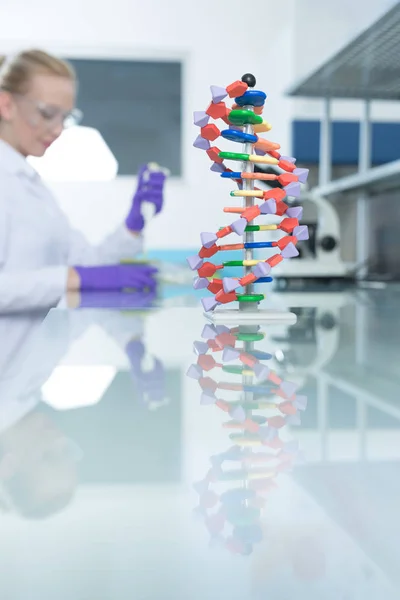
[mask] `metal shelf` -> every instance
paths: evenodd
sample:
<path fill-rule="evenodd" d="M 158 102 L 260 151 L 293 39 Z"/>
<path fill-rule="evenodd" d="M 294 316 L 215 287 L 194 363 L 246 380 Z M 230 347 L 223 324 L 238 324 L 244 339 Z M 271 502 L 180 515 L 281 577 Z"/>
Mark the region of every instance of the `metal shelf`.
<path fill-rule="evenodd" d="M 319 98 L 345 98 L 379 100 L 400 100 L 399 58 L 400 54 L 400 2 L 397 2 L 393 8 L 386 13 L 376 22 L 310 75 L 290 88 L 287 93 L 292 96 L 297 96 Z"/>

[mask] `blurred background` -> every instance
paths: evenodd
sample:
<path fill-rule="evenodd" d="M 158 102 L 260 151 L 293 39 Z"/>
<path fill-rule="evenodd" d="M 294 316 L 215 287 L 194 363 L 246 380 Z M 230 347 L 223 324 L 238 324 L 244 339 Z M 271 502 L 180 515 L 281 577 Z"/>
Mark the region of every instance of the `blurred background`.
<path fill-rule="evenodd" d="M 226 184 L 209 171 L 208 157 L 192 147 L 197 131 L 193 124 L 193 110 L 204 110 L 210 101 L 210 84 L 225 86 L 250 71 L 257 77 L 257 87 L 269 94 L 264 113 L 273 126 L 268 138 L 281 144 L 282 154 L 297 156 L 297 165 L 310 168 L 309 187 L 334 206 L 340 225 L 339 235 L 331 232 L 347 273 L 374 279 L 398 278 L 397 196 L 400 146 L 400 118 L 397 47 L 400 28 L 399 3 L 392 0 L 285 1 L 255 0 L 247 6 L 237 0 L 216 2 L 205 0 L 199 5 L 181 0 L 162 1 L 115 0 L 112 5 L 101 5 L 93 0 L 70 0 L 67 6 L 50 0 L 14 0 L 0 6 L 1 51 L 6 54 L 28 47 L 40 47 L 72 60 L 80 77 L 79 105 L 85 116 L 81 127 L 63 134 L 62 140 L 36 166 L 50 184 L 73 225 L 82 230 L 92 243 L 100 241 L 124 218 L 134 189 L 136 172 L 140 164 L 153 159 L 171 170 L 165 211 L 147 228 L 146 251 L 151 255 L 182 259 L 197 248 L 199 232 L 221 225 L 222 201 L 227 195 Z M 311 202 L 304 219 L 320 227 L 325 212 Z M 366 182 L 347 178 L 359 171 L 368 171 Z M 329 187 L 330 180 L 343 181 L 340 186 Z M 95 206 L 97 219 L 87 218 Z M 369 170 L 378 167 L 371 182 Z"/>

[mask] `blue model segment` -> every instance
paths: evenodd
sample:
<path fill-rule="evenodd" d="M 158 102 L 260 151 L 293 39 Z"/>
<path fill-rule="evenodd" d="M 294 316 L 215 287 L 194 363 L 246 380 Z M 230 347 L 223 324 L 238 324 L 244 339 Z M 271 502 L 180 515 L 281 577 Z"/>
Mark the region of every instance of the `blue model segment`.
<path fill-rule="evenodd" d="M 249 243 L 244 243 L 244 248 L 248 249 L 253 248 L 270 248 L 274 247 L 273 244 L 273 242 L 247 242 Z"/>
<path fill-rule="evenodd" d="M 221 135 L 223 138 L 233 142 L 245 143 L 249 143 L 254 144 L 258 141 L 258 136 L 252 134 L 248 134 L 234 129 L 229 129 L 221 131 Z"/>
<path fill-rule="evenodd" d="M 254 282 L 254 284 L 261 283 L 269 283 L 273 281 L 273 278 L 271 277 L 262 277 L 258 279 Z"/>
<path fill-rule="evenodd" d="M 261 351 L 257 350 L 252 350 L 248 353 L 250 354 L 255 358 L 258 360 L 268 360 L 272 359 L 272 355 L 266 352 Z"/>
<path fill-rule="evenodd" d="M 264 105 L 267 96 L 264 92 L 257 90 L 247 90 L 243 95 L 235 98 L 235 101 L 238 106 L 242 107 L 247 105 L 252 106 L 259 107 Z"/>
<path fill-rule="evenodd" d="M 241 172 L 235 172 L 231 171 L 233 172 L 225 172 L 221 173 L 221 177 L 224 178 L 240 179 L 241 177 Z"/>
<path fill-rule="evenodd" d="M 251 392 L 261 394 L 264 396 L 270 392 L 272 386 L 268 386 L 268 388 L 267 389 L 265 385 L 258 385 L 260 386 L 254 385 L 244 385 L 243 387 L 243 391 L 247 392 Z"/>

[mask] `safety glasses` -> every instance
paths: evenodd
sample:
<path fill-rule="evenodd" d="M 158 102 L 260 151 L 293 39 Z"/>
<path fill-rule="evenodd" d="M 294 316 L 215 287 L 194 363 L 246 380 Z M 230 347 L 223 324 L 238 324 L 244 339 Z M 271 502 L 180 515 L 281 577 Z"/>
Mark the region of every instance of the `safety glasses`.
<path fill-rule="evenodd" d="M 64 129 L 79 125 L 83 117 L 83 112 L 76 108 L 68 112 L 62 111 L 59 107 L 35 100 L 25 95 L 13 94 L 24 116 L 32 127 L 37 127 L 42 124 L 46 124 L 49 128 L 61 124 Z"/>

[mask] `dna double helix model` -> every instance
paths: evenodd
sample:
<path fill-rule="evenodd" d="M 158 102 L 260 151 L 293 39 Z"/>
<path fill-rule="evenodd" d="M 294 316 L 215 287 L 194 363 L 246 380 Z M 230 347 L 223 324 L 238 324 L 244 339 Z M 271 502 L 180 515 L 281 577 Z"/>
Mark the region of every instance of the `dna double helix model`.
<path fill-rule="evenodd" d="M 222 177 L 233 181 L 238 189 L 230 192 L 231 197 L 239 197 L 243 206 L 225 207 L 223 212 L 239 215 L 237 219 L 228 225 L 224 225 L 216 232 L 201 232 L 201 247 L 198 254 L 187 258 L 190 269 L 197 272 L 192 286 L 196 289 L 206 289 L 213 295 L 202 298 L 203 309 L 210 314 L 218 305 L 239 302 L 239 308 L 245 310 L 258 310 L 258 303 L 264 299 L 264 295 L 254 291 L 254 285 L 272 282 L 271 270 L 283 260 L 298 256 L 297 241 L 308 239 L 308 228 L 299 224 L 304 210 L 299 206 L 290 206 L 291 199 L 300 198 L 301 184 L 307 181 L 308 169 L 296 168 L 295 158 L 281 155 L 279 144 L 260 137 L 260 133 L 269 131 L 272 126 L 261 117 L 267 95 L 262 91 L 253 89 L 256 83 L 255 77 L 249 73 L 225 88 L 211 85 L 212 100 L 206 110 L 194 112 L 194 124 L 201 129 L 193 145 L 206 152 L 212 162 L 211 169 Z M 243 259 L 214 263 L 207 260 L 223 251 L 243 250 Z M 211 144 L 220 138 L 242 145 L 242 152 L 226 152 Z M 283 237 L 274 241 L 254 240 L 254 234 L 271 231 L 284 233 Z M 244 267 L 243 277 L 219 277 L 220 272 L 230 267 Z M 233 233 L 242 237 L 241 243 L 225 244 L 216 243 Z M 273 254 L 265 259 L 254 258 L 254 250 L 271 249 Z M 273 165 L 275 173 L 255 172 L 255 165 Z M 275 187 L 267 190 L 254 187 L 257 180 L 265 183 L 274 182 Z M 234 171 L 226 166 L 225 161 L 241 162 L 241 171 Z M 211 121 L 222 120 L 228 127 L 221 130 Z M 228 97 L 234 99 L 234 104 L 229 108 L 224 100 Z M 266 215 L 267 220 L 255 225 L 255 220 Z"/>

